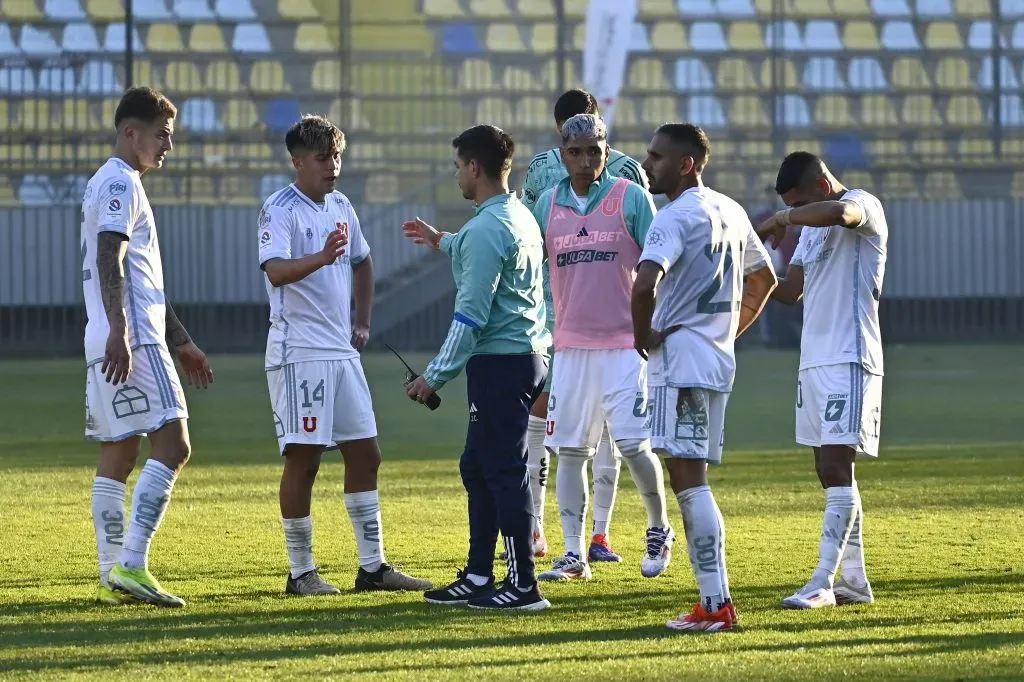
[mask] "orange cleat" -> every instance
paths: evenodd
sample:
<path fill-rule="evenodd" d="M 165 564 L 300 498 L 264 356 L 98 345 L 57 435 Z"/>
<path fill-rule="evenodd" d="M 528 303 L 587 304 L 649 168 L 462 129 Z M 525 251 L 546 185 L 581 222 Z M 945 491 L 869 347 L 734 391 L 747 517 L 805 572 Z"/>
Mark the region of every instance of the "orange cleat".
<path fill-rule="evenodd" d="M 712 614 L 708 613 L 702 605 L 697 603 L 691 613 L 682 615 L 667 622 L 667 627 L 672 630 L 692 632 L 719 632 L 733 629 L 737 625 L 738 619 L 733 605 L 728 603 Z"/>

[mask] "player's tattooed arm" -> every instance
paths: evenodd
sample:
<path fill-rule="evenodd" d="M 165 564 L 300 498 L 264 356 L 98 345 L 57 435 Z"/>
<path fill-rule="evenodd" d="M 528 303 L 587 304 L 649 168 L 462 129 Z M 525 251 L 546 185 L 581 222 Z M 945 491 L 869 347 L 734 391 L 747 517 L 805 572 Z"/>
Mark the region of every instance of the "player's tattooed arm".
<path fill-rule="evenodd" d="M 166 337 L 170 346 L 176 348 L 193 342 L 186 329 L 177 316 L 171 305 L 166 302 L 165 307 L 166 312 L 165 316 L 166 332 Z"/>
<path fill-rule="evenodd" d="M 771 265 L 766 265 L 745 277 L 742 297 L 737 336 L 741 336 L 753 323 L 761 313 L 772 291 L 777 287 L 778 281 Z"/>
<path fill-rule="evenodd" d="M 98 234 L 97 241 L 97 268 L 102 300 L 111 330 L 116 330 L 123 334 L 126 328 L 126 319 L 124 307 L 124 280 L 123 261 L 127 251 L 128 241 L 126 236 L 116 232 L 105 231 Z"/>

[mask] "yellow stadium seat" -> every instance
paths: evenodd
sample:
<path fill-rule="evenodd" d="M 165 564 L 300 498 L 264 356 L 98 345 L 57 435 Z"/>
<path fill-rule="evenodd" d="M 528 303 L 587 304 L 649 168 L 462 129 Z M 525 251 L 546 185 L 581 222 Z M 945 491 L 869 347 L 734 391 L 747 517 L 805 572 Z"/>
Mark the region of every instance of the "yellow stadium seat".
<path fill-rule="evenodd" d="M 725 91 L 755 91 L 761 88 L 755 79 L 749 64 L 744 58 L 725 58 L 719 61 L 716 76 L 718 89 Z"/>
<path fill-rule="evenodd" d="M 660 21 L 651 28 L 650 42 L 654 51 L 679 52 L 688 50 L 689 46 L 683 24 L 677 19 L 673 21 Z"/>
<path fill-rule="evenodd" d="M 205 72 L 205 80 L 206 86 L 210 92 L 223 93 L 236 93 L 242 90 L 239 71 L 238 62 L 221 60 L 210 62 L 207 66 Z"/>
<path fill-rule="evenodd" d="M 574 18 L 580 18 L 585 16 L 589 0 L 564 0 L 565 6 L 565 13 L 567 17 Z"/>
<path fill-rule="evenodd" d="M 508 100 L 502 97 L 484 97 L 478 101 L 476 111 L 476 123 L 490 123 L 499 127 L 504 128 L 508 127 L 514 123 L 515 118 L 513 114 L 512 108 Z"/>
<path fill-rule="evenodd" d="M 512 93 L 516 93 L 528 91 L 536 91 L 543 90 L 538 80 L 528 68 L 517 66 L 507 66 L 502 77 L 502 88 L 505 92 Z"/>
<path fill-rule="evenodd" d="M 945 171 L 940 172 L 933 172 L 926 174 L 924 182 L 924 198 L 931 199 L 957 199 L 962 198 L 962 194 L 959 182 L 955 173 Z"/>
<path fill-rule="evenodd" d="M 585 51 L 586 39 L 586 28 L 585 23 L 581 22 L 575 26 L 573 31 L 572 48 L 574 51 L 581 52 Z"/>
<path fill-rule="evenodd" d="M 861 98 L 860 120 L 865 126 L 874 127 L 887 127 L 896 126 L 900 123 L 892 103 L 886 95 L 868 95 Z"/>
<path fill-rule="evenodd" d="M 311 76 L 311 84 L 315 92 L 337 92 L 341 87 L 341 66 L 336 60 L 319 60 L 314 64 Z"/>
<path fill-rule="evenodd" d="M 947 160 L 951 157 L 948 142 L 942 138 L 921 138 L 913 141 L 912 146 L 914 155 L 926 161 Z"/>
<path fill-rule="evenodd" d="M 920 199 L 920 191 L 914 173 L 903 171 L 894 171 L 886 173 L 883 177 L 879 188 L 879 192 L 883 198 L 902 199 Z"/>
<path fill-rule="evenodd" d="M 34 0 L 3 0 L 0 3 L 0 17 L 10 20 L 21 21 L 31 21 L 43 18 L 43 14 Z"/>
<path fill-rule="evenodd" d="M 769 121 L 760 98 L 756 96 L 743 95 L 732 98 L 729 109 L 729 120 L 730 124 L 741 127 L 769 127 Z"/>
<path fill-rule="evenodd" d="M 644 97 L 642 106 L 641 123 L 654 127 L 667 122 L 676 122 L 680 120 L 678 101 L 675 96 L 666 95 Z"/>
<path fill-rule="evenodd" d="M 730 197 L 744 197 L 747 192 L 749 183 L 743 173 L 731 171 L 718 171 L 714 172 L 713 183 L 713 187 L 716 191 L 721 192 Z"/>
<path fill-rule="evenodd" d="M 634 90 L 661 92 L 674 90 L 665 77 L 663 64 L 659 59 L 641 58 L 633 61 L 628 72 L 627 87 Z"/>
<path fill-rule="evenodd" d="M 520 16 L 530 19 L 553 19 L 555 14 L 553 4 L 551 0 L 517 0 L 517 9 Z"/>
<path fill-rule="evenodd" d="M 107 98 L 101 101 L 101 119 L 105 125 L 113 126 L 113 122 L 115 117 L 116 109 L 119 103 L 119 99 L 113 98 Z"/>
<path fill-rule="evenodd" d="M 939 87 L 944 90 L 973 90 L 974 86 L 970 66 L 966 60 L 960 57 L 947 57 L 940 60 L 937 67 L 936 80 Z"/>
<path fill-rule="evenodd" d="M 925 32 L 925 37 L 924 44 L 927 49 L 952 50 L 956 50 L 963 49 L 963 41 L 956 23 L 945 21 L 940 21 L 929 24 Z"/>
<path fill-rule="evenodd" d="M 182 193 L 183 197 L 191 203 L 200 204 L 211 204 L 216 203 L 214 188 L 214 180 L 212 176 L 201 175 L 190 173 L 181 178 Z"/>
<path fill-rule="evenodd" d="M 394 173 L 377 173 L 372 174 L 367 177 L 364 195 L 367 203 L 372 204 L 391 204 L 399 201 L 400 194 L 400 190 L 398 178 Z"/>
<path fill-rule="evenodd" d="M 969 127 L 985 125 L 985 119 L 980 101 L 976 95 L 956 95 L 949 98 L 946 110 L 946 120 L 949 125 Z"/>
<path fill-rule="evenodd" d="M 990 8 L 987 3 L 979 2 L 976 0 L 955 0 L 955 14 L 959 17 L 986 17 L 990 16 L 991 12 Z"/>
<path fill-rule="evenodd" d="M 42 168 L 53 167 L 58 167 L 63 166 L 67 168 L 72 165 L 74 150 L 73 145 L 57 143 L 45 142 L 37 145 L 35 159 Z"/>
<path fill-rule="evenodd" d="M 153 83 L 158 81 L 157 75 L 155 74 L 152 63 L 148 60 L 142 59 L 134 62 L 133 67 L 135 83 Z"/>
<path fill-rule="evenodd" d="M 285 19 L 296 21 L 314 20 L 321 19 L 321 16 L 311 0 L 278 0 L 277 9 L 279 16 Z"/>
<path fill-rule="evenodd" d="M 805 139 L 788 140 L 786 147 L 787 152 L 797 151 L 797 150 L 810 152 L 817 155 L 821 155 L 821 140 L 818 138 L 805 138 Z"/>
<path fill-rule="evenodd" d="M 730 23 L 728 31 L 728 43 L 731 48 L 735 50 L 760 51 L 765 49 L 760 23 L 749 21 L 738 21 Z"/>
<path fill-rule="evenodd" d="M 557 46 L 557 35 L 555 25 L 550 23 L 538 23 L 533 26 L 531 41 L 532 51 L 539 54 L 546 54 L 554 52 Z"/>
<path fill-rule="evenodd" d="M 869 149 L 875 165 L 880 166 L 889 166 L 905 164 L 909 154 L 906 141 L 898 139 L 882 139 L 869 141 Z"/>
<path fill-rule="evenodd" d="M 639 5 L 639 15 L 644 18 L 674 18 L 678 20 L 679 14 L 674 0 L 640 0 Z"/>
<path fill-rule="evenodd" d="M 1011 186 L 1011 196 L 1014 198 L 1020 198 L 1024 197 L 1024 172 L 1016 172 L 1013 176 Z"/>
<path fill-rule="evenodd" d="M 35 147 L 24 144 L 19 144 L 15 145 L 0 145 L 0 162 L 6 166 L 18 168 L 23 167 L 34 159 L 37 154 Z M 109 156 L 109 145 L 105 150 L 107 156 Z M 7 102 L 1 102 L 5 106 Z M 0 106 L 0 112 L 4 109 Z"/>
<path fill-rule="evenodd" d="M 842 17 L 870 17 L 873 13 L 868 3 L 868 0 L 841 0 L 832 4 L 836 15 Z"/>
<path fill-rule="evenodd" d="M 517 101 L 515 112 L 515 125 L 534 130 L 546 129 L 551 125 L 548 110 L 549 105 L 547 99 L 539 97 L 525 97 Z"/>
<path fill-rule="evenodd" d="M 16 107 L 12 107 L 6 99 L 0 99 L 0 132 L 6 132 L 12 128 L 13 118 L 12 114 L 14 113 Z M 4 157 L 0 156 L 0 161 L 2 161 Z"/>
<path fill-rule="evenodd" d="M 849 99 L 842 95 L 823 95 L 818 98 L 815 104 L 814 117 L 814 124 L 825 127 L 850 128 L 855 127 L 855 122 L 851 113 Z"/>
<path fill-rule="evenodd" d="M 242 175 L 230 175 L 219 179 L 218 190 L 219 203 L 223 205 L 247 205 L 257 203 L 253 186 L 254 180 L 252 176 Z"/>
<path fill-rule="evenodd" d="M 221 28 L 215 24 L 196 24 L 191 30 L 189 42 L 189 49 L 198 52 L 225 52 L 227 48 Z"/>
<path fill-rule="evenodd" d="M 994 144 L 992 140 L 987 138 L 962 138 L 958 141 L 957 150 L 961 163 L 967 165 L 987 165 L 991 164 L 994 154 Z"/>
<path fill-rule="evenodd" d="M 462 62 L 458 79 L 458 86 L 460 90 L 471 92 L 478 92 L 494 90 L 498 88 L 496 83 L 492 65 L 488 60 L 472 58 Z"/>
<path fill-rule="evenodd" d="M 874 178 L 872 174 L 865 171 L 852 170 L 841 173 L 841 182 L 847 187 L 854 189 L 863 189 L 870 192 L 874 192 Z"/>
<path fill-rule="evenodd" d="M 776 11 L 776 4 L 779 0 L 755 0 L 754 4 L 758 15 L 764 16 L 766 15 L 770 16 Z M 783 2 L 786 0 L 781 0 Z"/>
<path fill-rule="evenodd" d="M 239 100 L 231 100 L 226 103 L 223 110 L 222 118 L 226 128 L 230 130 L 240 131 L 241 130 L 254 130 L 263 127 L 254 103 L 250 100 L 244 99 Z"/>
<path fill-rule="evenodd" d="M 920 59 L 913 57 L 898 57 L 893 63 L 891 80 L 894 86 L 899 89 L 914 90 L 930 89 L 932 85 L 931 80 Z"/>
<path fill-rule="evenodd" d="M 469 0 L 468 4 L 470 13 L 477 17 L 493 19 L 508 19 L 512 13 L 504 0 Z"/>
<path fill-rule="evenodd" d="M 494 23 L 488 25 L 485 37 L 485 45 L 488 50 L 499 52 L 521 52 L 526 50 L 520 31 L 520 27 L 516 24 L 504 23 Z"/>
<path fill-rule="evenodd" d="M 80 163 L 92 165 L 96 162 L 102 163 L 102 160 L 109 157 L 110 153 L 110 148 L 108 144 L 92 142 L 78 144 L 75 149 L 74 158 Z M 175 141 L 175 151 L 171 153 L 177 154 L 178 143 Z"/>
<path fill-rule="evenodd" d="M 14 129 L 26 132 L 45 132 L 51 129 L 52 124 L 49 101 L 42 99 L 23 99 L 21 103 L 18 114 L 16 115 Z"/>
<path fill-rule="evenodd" d="M 765 59 L 762 64 L 761 73 L 761 82 L 764 88 L 784 88 L 788 90 L 797 90 L 802 87 L 794 63 L 789 59 L 782 59 Z"/>
<path fill-rule="evenodd" d="M 0 206 L 11 207 L 18 205 L 20 203 L 15 193 L 9 177 L 5 176 L 0 176 Z"/>
<path fill-rule="evenodd" d="M 144 176 L 143 183 L 146 191 L 147 197 L 152 204 L 163 205 L 178 203 L 180 199 L 176 181 L 178 179 L 169 175 L 164 173 L 148 173 Z"/>
<path fill-rule="evenodd" d="M 757 159 L 762 160 L 774 157 L 774 146 L 772 142 L 764 140 L 748 140 L 740 143 L 739 147 L 741 155 L 744 161 Z"/>
<path fill-rule="evenodd" d="M 465 17 L 465 13 L 458 0 L 424 0 L 423 11 L 424 15 L 429 19 L 456 19 Z"/>
<path fill-rule="evenodd" d="M 541 73 L 541 81 L 545 88 L 552 90 L 558 88 L 558 74 L 559 64 L 556 59 L 549 59 L 545 64 Z M 565 74 L 564 83 L 567 89 L 579 85 L 580 80 L 578 76 L 578 68 L 575 60 L 570 58 L 565 62 Z"/>
<path fill-rule="evenodd" d="M 112 21 L 124 21 L 125 9 L 121 0 L 87 0 L 86 7 L 86 11 L 90 18 L 99 20 Z"/>
<path fill-rule="evenodd" d="M 929 95 L 909 95 L 904 98 L 902 109 L 902 118 L 905 124 L 920 126 L 933 126 L 941 125 L 942 121 L 935 107 L 933 98 Z"/>
<path fill-rule="evenodd" d="M 614 110 L 614 123 L 616 128 L 633 129 L 639 127 L 639 117 L 636 110 L 636 104 L 632 99 L 622 98 L 617 101 Z"/>
<path fill-rule="evenodd" d="M 787 0 L 785 10 L 787 17 L 791 16 L 795 17 L 804 18 L 831 17 L 833 10 L 830 3 L 825 0 Z"/>
<path fill-rule="evenodd" d="M 225 142 L 207 142 L 202 146 L 201 157 L 202 162 L 205 166 L 213 168 L 222 168 L 237 163 L 237 158 L 236 145 Z"/>
<path fill-rule="evenodd" d="M 362 112 L 361 101 L 354 98 L 345 100 L 337 99 L 332 102 L 329 108 L 328 115 L 331 120 L 335 122 L 344 130 L 349 132 L 369 130 L 370 126 L 369 122 Z"/>
<path fill-rule="evenodd" d="M 855 20 L 847 22 L 843 29 L 843 43 L 846 50 L 861 50 L 876 51 L 880 49 L 878 34 L 875 24 L 869 21 Z"/>
<path fill-rule="evenodd" d="M 319 23 L 303 23 L 298 26 L 294 38 L 294 50 L 301 52 L 335 52 L 338 46 L 332 42 L 326 26 Z"/>
<path fill-rule="evenodd" d="M 190 61 L 172 61 L 167 64 L 162 82 L 164 88 L 172 93 L 188 95 L 204 91 L 204 84 L 196 65 Z"/>
<path fill-rule="evenodd" d="M 261 168 L 272 168 L 279 167 L 284 162 L 285 156 L 285 152 L 279 152 L 276 157 L 270 145 L 264 142 L 252 142 L 242 145 L 240 157 L 247 162 L 250 167 Z"/>
<path fill-rule="evenodd" d="M 146 48 L 151 51 L 156 52 L 183 52 L 184 48 L 178 26 L 173 24 L 155 23 L 150 26 L 146 41 Z"/>
<path fill-rule="evenodd" d="M 263 60 L 253 63 L 250 74 L 250 86 L 253 91 L 262 94 L 272 94 L 290 92 L 291 89 L 285 80 L 284 68 L 281 62 L 274 60 Z"/>
<path fill-rule="evenodd" d="M 353 49 L 357 51 L 378 51 L 385 49 L 395 52 L 411 52 L 434 53 L 434 40 L 433 33 L 422 23 L 412 23 L 410 24 L 381 24 L 361 26 L 353 34 Z"/>

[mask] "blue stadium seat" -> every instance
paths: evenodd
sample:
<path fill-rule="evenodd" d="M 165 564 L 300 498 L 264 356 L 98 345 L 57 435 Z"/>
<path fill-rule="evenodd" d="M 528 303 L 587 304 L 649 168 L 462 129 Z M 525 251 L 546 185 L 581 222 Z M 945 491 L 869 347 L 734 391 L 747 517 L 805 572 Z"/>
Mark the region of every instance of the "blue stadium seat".
<path fill-rule="evenodd" d="M 265 199 L 275 192 L 276 192 L 287 186 L 293 179 L 286 174 L 268 174 L 260 177 L 260 186 L 259 191 L 261 199 Z"/>
<path fill-rule="evenodd" d="M 920 50 L 921 46 L 913 24 L 909 21 L 889 21 L 884 24 L 881 33 L 881 43 L 884 48 L 892 50 Z"/>
<path fill-rule="evenodd" d="M 698 58 L 682 58 L 677 60 L 675 66 L 674 85 L 677 90 L 685 93 L 702 92 L 714 90 L 714 81 L 706 64 Z"/>
<path fill-rule="evenodd" d="M 79 82 L 79 87 L 82 94 L 98 95 L 105 94 L 115 95 L 124 91 L 121 82 L 121 71 L 115 68 L 112 62 L 108 61 L 90 60 L 84 65 Z"/>
<path fill-rule="evenodd" d="M 18 197 L 20 202 L 25 205 L 32 206 L 50 206 L 53 202 L 54 193 L 52 184 L 48 176 L 42 175 L 25 175 L 23 179 L 18 191 Z"/>
<path fill-rule="evenodd" d="M 802 51 L 804 47 L 804 40 L 797 22 L 789 20 L 778 22 L 768 22 L 764 28 L 764 42 L 767 48 L 780 48 L 787 51 Z"/>
<path fill-rule="evenodd" d="M 209 4 L 208 0 L 173 0 L 173 11 L 176 16 L 183 19 L 194 20 L 212 20 L 214 16 Z"/>
<path fill-rule="evenodd" d="M 301 118 L 302 112 L 298 101 L 291 98 L 275 98 L 266 103 L 264 110 L 264 120 L 269 130 L 276 133 L 284 133 Z"/>
<path fill-rule="evenodd" d="M 449 22 L 442 27 L 442 51 L 450 54 L 478 54 L 482 52 L 482 47 L 477 29 L 473 24 L 465 22 Z"/>
<path fill-rule="evenodd" d="M 871 0 L 871 5 L 872 13 L 879 17 L 901 17 L 910 16 L 911 11 L 907 0 Z"/>
<path fill-rule="evenodd" d="M 991 21 L 985 20 L 972 22 L 968 33 L 967 46 L 973 50 L 990 50 L 993 46 L 993 26 Z M 1001 47 L 1006 48 L 1009 44 L 1004 33 L 1000 31 L 998 32 Z"/>
<path fill-rule="evenodd" d="M 50 19 L 60 21 L 64 21 L 85 19 L 86 15 L 78 0 L 46 0 L 44 7 L 44 14 Z"/>
<path fill-rule="evenodd" d="M 781 97 L 775 97 L 776 115 L 777 119 L 784 127 L 793 128 L 804 128 L 811 125 L 811 119 L 806 100 L 800 95 L 789 94 Z"/>
<path fill-rule="evenodd" d="M 214 10 L 217 16 L 222 19 L 234 20 L 239 21 L 256 19 L 257 15 L 250 0 L 216 0 Z"/>
<path fill-rule="evenodd" d="M 60 48 L 53 36 L 48 30 L 37 28 L 29 24 L 23 24 L 21 29 L 20 46 L 21 50 L 27 55 L 46 56 L 56 55 L 60 53 Z"/>
<path fill-rule="evenodd" d="M 830 163 L 843 168 L 866 168 L 870 165 L 867 152 L 862 138 L 856 134 L 843 134 L 825 135 L 824 157 L 828 159 Z"/>
<path fill-rule="evenodd" d="M 215 102 L 211 99 L 205 98 L 193 98 L 185 101 L 181 108 L 180 117 L 182 128 L 198 132 L 215 132 L 223 130 L 223 124 L 218 120 Z"/>
<path fill-rule="evenodd" d="M 39 91 L 52 94 L 62 94 L 75 92 L 77 89 L 75 70 L 71 67 L 50 66 L 41 69 L 39 77 Z"/>
<path fill-rule="evenodd" d="M 635 22 L 632 27 L 629 48 L 630 52 L 647 52 L 651 51 L 651 45 L 648 32 L 646 25 L 639 22 Z"/>
<path fill-rule="evenodd" d="M 126 33 L 125 24 L 121 22 L 116 22 L 108 25 L 105 34 L 103 45 L 103 51 L 123 54 L 126 45 L 125 34 Z M 145 50 L 137 27 L 133 27 L 132 40 L 133 49 L 138 52 Z"/>
<path fill-rule="evenodd" d="M 11 28 L 7 23 L 0 23 L 0 56 L 19 54 L 20 51 L 14 41 Z"/>
<path fill-rule="evenodd" d="M 1000 68 L 999 72 L 1000 80 L 1000 85 L 1003 90 L 1017 90 L 1021 86 L 1014 68 L 1008 57 L 1002 57 L 1000 61 Z M 994 89 L 995 85 L 995 64 L 992 57 L 986 56 L 982 61 L 976 78 L 979 88 L 986 90 Z"/>
<path fill-rule="evenodd" d="M 725 37 L 720 23 L 713 21 L 701 21 L 692 23 L 690 30 L 690 43 L 693 50 L 699 52 L 722 52 L 728 49 Z"/>
<path fill-rule="evenodd" d="M 676 4 L 678 13 L 685 18 L 696 16 L 710 16 L 717 15 L 720 11 L 713 0 L 677 0 Z"/>
<path fill-rule="evenodd" d="M 753 17 L 757 14 L 752 0 L 717 0 L 718 11 L 720 15 L 731 17 Z"/>
<path fill-rule="evenodd" d="M 232 50 L 237 52 L 260 53 L 272 52 L 270 40 L 265 27 L 259 23 L 240 23 L 235 28 L 232 44 Z"/>
<path fill-rule="evenodd" d="M 697 124 L 704 128 L 727 128 L 728 122 L 721 101 L 713 96 L 702 95 L 688 98 L 686 116 L 686 120 Z"/>
<path fill-rule="evenodd" d="M 136 18 L 148 21 L 156 20 L 161 21 L 174 19 L 168 7 L 165 0 L 147 0 L 133 5 L 133 10 L 136 14 Z"/>
<path fill-rule="evenodd" d="M 1014 27 L 1011 38 L 1011 46 L 1015 49 L 1024 49 L 1024 21 L 1018 21 Z"/>
<path fill-rule="evenodd" d="M 5 65 L 0 68 L 0 93 L 21 94 L 33 94 L 36 90 L 36 79 L 34 71 L 30 68 L 22 66 Z"/>
<path fill-rule="evenodd" d="M 1019 17 L 1024 16 L 1024 0 L 998 0 L 1000 7 L 1001 15 L 1003 18 L 1012 17 Z"/>
<path fill-rule="evenodd" d="M 846 89 L 846 84 L 841 74 L 835 57 L 812 57 L 805 63 L 802 76 L 802 82 L 807 89 L 833 91 Z"/>
<path fill-rule="evenodd" d="M 951 0 L 916 0 L 916 12 L 918 16 L 932 18 L 950 18 L 954 16 L 954 12 Z"/>
<path fill-rule="evenodd" d="M 856 57 L 849 62 L 848 69 L 848 82 L 853 89 L 862 91 L 885 90 L 889 88 L 888 81 L 880 64 L 875 57 Z"/>
<path fill-rule="evenodd" d="M 61 43 L 65 52 L 72 53 L 92 53 L 101 51 L 95 29 L 92 24 L 83 22 L 74 22 L 66 24 L 62 32 Z"/>
<path fill-rule="evenodd" d="M 842 43 L 838 27 L 835 21 L 827 20 L 811 20 L 805 25 L 804 38 L 804 49 L 815 52 L 834 52 Z"/>
<path fill-rule="evenodd" d="M 1024 104 L 1023 106 L 1020 94 L 1010 94 L 1001 96 L 1000 107 L 1001 123 L 1005 126 L 1011 126 L 1015 127 L 1024 126 Z M 988 118 L 989 122 L 994 122 L 994 107 L 990 105 L 988 109 Z"/>

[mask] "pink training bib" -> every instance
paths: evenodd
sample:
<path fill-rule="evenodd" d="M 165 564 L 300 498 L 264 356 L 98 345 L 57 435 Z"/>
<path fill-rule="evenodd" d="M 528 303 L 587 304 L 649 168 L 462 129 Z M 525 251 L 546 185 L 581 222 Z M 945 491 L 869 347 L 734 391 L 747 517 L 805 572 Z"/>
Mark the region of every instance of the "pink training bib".
<path fill-rule="evenodd" d="M 596 210 L 585 216 L 577 215 L 572 209 L 556 204 L 553 192 L 545 237 L 550 271 L 550 280 L 555 309 L 555 349 L 609 349 L 632 348 L 634 344 L 631 313 L 631 292 L 641 249 L 627 229 L 623 208 L 623 199 L 630 181 L 619 178 Z"/>

